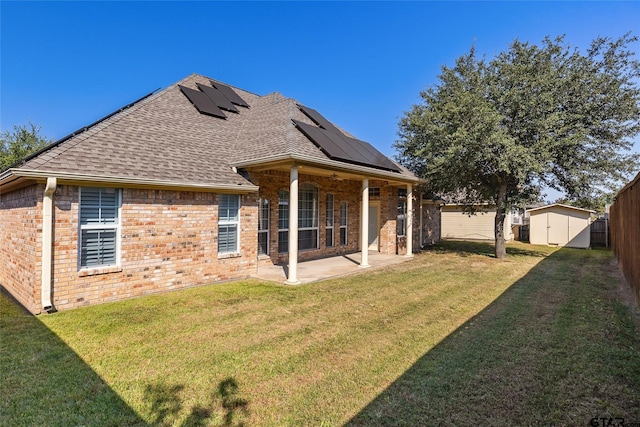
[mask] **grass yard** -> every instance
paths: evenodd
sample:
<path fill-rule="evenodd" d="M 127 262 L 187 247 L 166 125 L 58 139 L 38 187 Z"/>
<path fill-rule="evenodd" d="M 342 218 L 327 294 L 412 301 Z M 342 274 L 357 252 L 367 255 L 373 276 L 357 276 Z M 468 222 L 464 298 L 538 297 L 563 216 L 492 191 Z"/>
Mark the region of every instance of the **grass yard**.
<path fill-rule="evenodd" d="M 0 381 L 3 397 L 0 401 L 0 426 L 125 426 L 354 425 L 589 425 L 592 418 L 624 418 L 626 423 L 640 423 L 640 322 L 637 308 L 630 304 L 608 251 L 557 249 L 520 244 L 509 245 L 507 261 L 494 260 L 490 244 L 449 242 L 404 264 L 339 279 L 293 287 L 251 280 L 210 286 L 35 317 L 25 313 L 4 295 L 0 295 Z"/>

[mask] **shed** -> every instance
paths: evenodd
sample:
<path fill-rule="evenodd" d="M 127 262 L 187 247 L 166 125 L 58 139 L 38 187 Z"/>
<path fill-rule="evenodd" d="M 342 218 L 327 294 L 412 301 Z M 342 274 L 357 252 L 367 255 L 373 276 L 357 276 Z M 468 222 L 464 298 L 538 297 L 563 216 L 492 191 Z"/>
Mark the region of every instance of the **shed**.
<path fill-rule="evenodd" d="M 528 210 L 530 217 L 530 243 L 535 244 L 579 248 L 590 248 L 590 230 L 591 216 L 596 212 L 591 210 L 556 203 Z"/>

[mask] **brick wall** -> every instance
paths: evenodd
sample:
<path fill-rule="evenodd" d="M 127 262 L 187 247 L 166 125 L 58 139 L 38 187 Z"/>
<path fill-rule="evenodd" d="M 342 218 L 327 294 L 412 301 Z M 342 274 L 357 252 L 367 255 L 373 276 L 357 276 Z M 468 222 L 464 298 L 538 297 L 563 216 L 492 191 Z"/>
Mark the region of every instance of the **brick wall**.
<path fill-rule="evenodd" d="M 381 186 L 380 193 L 380 223 L 381 227 L 380 232 L 380 240 L 379 249 L 381 253 L 388 254 L 398 254 L 398 244 L 396 224 L 398 208 L 398 188 L 393 186 Z"/>
<path fill-rule="evenodd" d="M 257 265 L 257 194 L 243 195 L 241 199 L 241 248 L 240 255 L 228 256 L 217 254 L 217 224 L 218 218 L 217 195 L 213 193 L 131 189 L 122 189 L 121 230 L 121 264 L 117 267 L 90 269 L 78 269 L 78 186 L 60 185 L 54 194 L 54 241 L 53 246 L 52 299 L 55 309 L 59 310 L 106 302 L 249 276 L 256 273 Z M 3 209 L 3 217 L 38 218 L 38 225 L 20 232 L 20 240 L 8 245 L 3 244 L 3 252 L 10 250 L 17 253 L 28 252 L 30 256 L 13 256 L 25 280 L 15 273 L 3 273 L 0 277 L 6 288 L 34 313 L 40 312 L 40 272 L 31 273 L 35 264 L 39 266 L 40 250 L 24 244 L 25 241 L 41 245 L 41 202 L 31 208 L 21 208 L 21 212 Z M 18 196 L 12 193 L 10 197 L 3 196 L 3 207 Z M 22 296 L 25 292 L 36 296 L 29 299 Z M 38 186 L 36 197 L 43 192 L 43 186 Z"/>
<path fill-rule="evenodd" d="M 122 188 L 121 229 L 121 261 L 118 267 L 95 269 L 80 269 L 78 259 L 78 205 L 79 187 L 59 184 L 54 196 L 52 299 L 55 309 L 61 310 L 249 276 L 257 272 L 258 194 L 243 195 L 241 199 L 241 255 L 226 256 L 217 254 L 218 196 L 213 193 Z M 2 195 L 1 225 L 0 231 L 2 263 L 0 267 L 0 283 L 33 313 L 40 313 L 40 270 L 42 222 L 42 196 L 45 185 L 36 185 Z M 299 173 L 299 184 L 311 183 L 319 188 L 319 249 L 299 251 L 299 261 L 359 251 L 360 244 L 361 181 L 353 180 L 334 181 L 329 178 Z M 278 254 L 278 190 L 289 188 L 289 173 L 270 171 L 252 174 L 252 180 L 260 186 L 260 196 L 270 200 L 270 256 L 261 258 L 260 262 L 279 263 L 288 261 L 288 254 Z M 397 187 L 389 186 L 383 181 L 370 180 L 370 187 L 380 187 L 380 196 L 371 196 L 371 202 L 380 206 L 380 252 L 388 254 L 404 253 L 403 243 L 396 240 Z M 334 247 L 326 247 L 326 193 L 334 194 Z M 341 201 L 348 202 L 348 245 L 339 245 L 339 210 Z M 414 215 L 414 247 L 418 249 L 418 215 Z"/>
<path fill-rule="evenodd" d="M 422 225 L 422 239 L 423 245 L 432 245 L 440 242 L 441 231 L 440 226 L 441 222 L 440 207 L 437 203 L 423 203 L 422 216 L 423 220 Z"/>
<path fill-rule="evenodd" d="M 44 191 L 44 185 L 33 185 L 12 192 L 0 195 L 0 284 L 28 309 L 34 311 L 39 307 L 40 293 L 41 263 L 40 263 L 42 227 L 42 199 Z"/>
<path fill-rule="evenodd" d="M 360 198 L 362 183 L 358 181 L 334 181 L 329 178 L 299 173 L 299 185 L 306 184 L 312 184 L 318 187 L 319 211 L 319 249 L 305 250 L 299 251 L 298 260 L 300 261 L 358 251 L 360 246 Z M 290 178 L 288 172 L 272 171 L 251 173 L 251 177 L 253 182 L 260 186 L 260 197 L 268 199 L 270 203 L 269 257 L 265 257 L 261 262 L 279 263 L 288 261 L 288 254 L 278 254 L 278 192 L 282 189 L 289 191 Z M 326 193 L 332 193 L 334 197 L 334 247 L 326 247 Z M 344 201 L 348 203 L 347 245 L 342 247 L 339 243 L 340 203 Z"/>
<path fill-rule="evenodd" d="M 308 183 L 317 186 L 319 191 L 319 249 L 300 251 L 298 257 L 300 261 L 360 251 L 360 241 L 361 191 L 362 182 L 357 180 L 346 180 L 336 181 L 329 178 L 305 174 L 299 171 L 299 185 Z M 267 171 L 265 172 L 252 172 L 251 177 L 252 181 L 260 187 L 260 197 L 270 200 L 270 250 L 269 257 L 262 258 L 261 262 L 280 263 L 288 261 L 288 254 L 278 254 L 278 192 L 282 189 L 289 190 L 289 172 Z M 380 180 L 370 180 L 369 187 L 380 187 L 380 196 L 370 196 L 370 203 L 377 203 L 380 209 L 379 227 L 380 225 L 379 248 L 381 253 L 390 254 L 403 253 L 403 247 L 398 247 L 396 235 L 396 221 L 397 215 L 398 191 L 397 187 L 391 186 Z M 326 248 L 326 193 L 334 193 L 335 246 Z M 341 201 L 346 201 L 349 207 L 348 216 L 348 246 L 339 245 L 339 209 Z M 414 231 L 417 235 L 418 226 L 414 225 Z M 414 215 L 414 223 L 416 223 L 417 216 Z"/>

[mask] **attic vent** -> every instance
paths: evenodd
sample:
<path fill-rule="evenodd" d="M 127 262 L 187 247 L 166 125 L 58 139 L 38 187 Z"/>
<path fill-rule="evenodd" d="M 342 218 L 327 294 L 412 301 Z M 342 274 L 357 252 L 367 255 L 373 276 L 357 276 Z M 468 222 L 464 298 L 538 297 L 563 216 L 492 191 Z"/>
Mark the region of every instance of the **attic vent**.
<path fill-rule="evenodd" d="M 248 108 L 249 106 L 233 89 L 225 85 L 211 82 L 213 87 L 198 83 L 197 86 L 200 90 L 196 90 L 179 85 L 180 90 L 184 94 L 200 113 L 220 118 L 226 119 L 227 117 L 223 110 L 235 113 L 240 113 L 236 105 Z"/>

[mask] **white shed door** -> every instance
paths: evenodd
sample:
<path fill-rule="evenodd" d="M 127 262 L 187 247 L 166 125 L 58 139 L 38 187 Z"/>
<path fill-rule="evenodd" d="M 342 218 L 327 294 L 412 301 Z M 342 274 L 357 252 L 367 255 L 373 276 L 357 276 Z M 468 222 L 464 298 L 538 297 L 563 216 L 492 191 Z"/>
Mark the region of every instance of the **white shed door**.
<path fill-rule="evenodd" d="M 549 245 L 565 246 L 568 242 L 568 217 L 554 212 L 547 212 L 547 241 Z"/>

